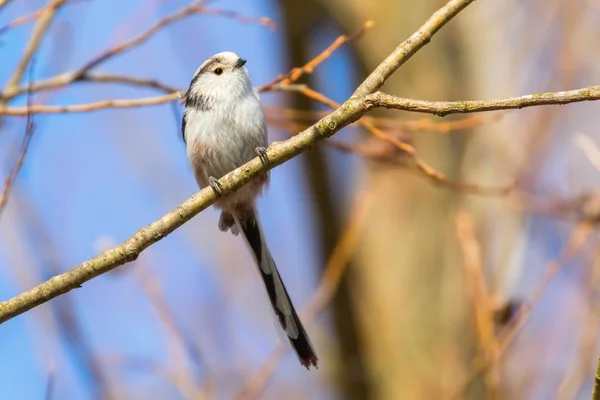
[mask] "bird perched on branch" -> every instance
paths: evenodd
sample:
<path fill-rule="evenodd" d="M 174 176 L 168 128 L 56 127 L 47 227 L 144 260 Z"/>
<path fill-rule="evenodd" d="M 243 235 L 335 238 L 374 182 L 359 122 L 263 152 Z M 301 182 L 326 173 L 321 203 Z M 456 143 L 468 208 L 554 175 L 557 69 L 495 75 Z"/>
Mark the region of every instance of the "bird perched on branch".
<path fill-rule="evenodd" d="M 221 187 L 217 179 L 249 161 L 258 155 L 263 163 L 267 163 L 267 131 L 265 118 L 257 90 L 253 87 L 245 65 L 246 61 L 233 52 L 223 52 L 208 58 L 196 71 L 184 98 L 185 109 L 182 124 L 182 133 L 187 149 L 187 155 L 197 182 L 201 188 L 210 185 L 220 199 L 214 205 L 221 210 L 219 229 L 224 232 L 230 230 L 235 236 L 241 234 L 253 255 L 266 288 L 271 303 L 280 323 L 302 364 L 308 369 L 311 365 L 316 367 L 318 360 L 309 338 L 298 316 L 268 248 L 255 206 L 255 200 L 267 185 L 269 178 L 268 172 L 260 178 L 253 180 L 229 196 L 221 197 Z"/>

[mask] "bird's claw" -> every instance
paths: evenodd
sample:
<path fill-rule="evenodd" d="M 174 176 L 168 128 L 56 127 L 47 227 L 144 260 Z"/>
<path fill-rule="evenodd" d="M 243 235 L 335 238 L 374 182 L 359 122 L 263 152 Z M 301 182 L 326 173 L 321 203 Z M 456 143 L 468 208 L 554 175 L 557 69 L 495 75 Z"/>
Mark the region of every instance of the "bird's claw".
<path fill-rule="evenodd" d="M 269 161 L 267 153 L 267 149 L 264 147 L 256 147 L 255 150 L 256 153 L 260 159 L 263 164 L 263 165 L 267 165 Z"/>
<path fill-rule="evenodd" d="M 215 178 L 211 176 L 208 177 L 208 182 L 211 187 L 215 193 L 217 197 L 221 197 L 222 192 L 223 188 L 219 181 Z"/>

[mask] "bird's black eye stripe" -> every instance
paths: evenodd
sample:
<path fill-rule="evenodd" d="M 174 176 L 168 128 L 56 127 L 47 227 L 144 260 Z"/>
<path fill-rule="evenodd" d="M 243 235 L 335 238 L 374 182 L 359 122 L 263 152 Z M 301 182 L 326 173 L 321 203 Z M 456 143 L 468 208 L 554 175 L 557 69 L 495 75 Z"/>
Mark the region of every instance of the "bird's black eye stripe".
<path fill-rule="evenodd" d="M 217 67 L 216 69 L 215 67 L 214 73 L 217 75 L 221 75 L 223 72 L 223 68 L 219 67 Z"/>

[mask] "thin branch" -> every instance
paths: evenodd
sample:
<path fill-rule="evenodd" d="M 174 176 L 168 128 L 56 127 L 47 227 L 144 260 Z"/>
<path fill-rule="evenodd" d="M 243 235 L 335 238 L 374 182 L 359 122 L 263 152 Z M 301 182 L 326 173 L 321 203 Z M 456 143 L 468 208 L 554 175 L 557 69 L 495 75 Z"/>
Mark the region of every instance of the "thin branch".
<path fill-rule="evenodd" d="M 67 0 L 52 0 L 42 13 L 37 23 L 33 28 L 33 32 L 26 46 L 22 57 L 17 67 L 7 82 L 6 87 L 7 88 L 18 85 L 27 68 L 31 59 L 37 50 L 57 11 Z"/>
<path fill-rule="evenodd" d="M 272 90 L 277 85 L 288 85 L 297 81 L 298 79 L 307 74 L 311 74 L 317 66 L 327 59 L 338 49 L 345 43 L 356 40 L 363 36 L 366 31 L 374 26 L 374 21 L 367 21 L 361 30 L 349 36 L 345 35 L 340 36 L 323 51 L 303 66 L 301 67 L 294 68 L 285 75 L 281 75 L 271 82 L 258 88 L 259 92 L 266 92 Z"/>
<path fill-rule="evenodd" d="M 506 196 L 512 193 L 515 185 L 509 185 L 502 187 L 489 187 L 471 183 L 449 181 L 440 173 L 429 167 L 429 171 L 434 171 L 435 175 L 424 173 L 422 169 L 424 161 L 417 157 L 420 165 L 415 164 L 415 160 L 416 151 L 413 146 L 405 142 L 408 138 L 403 137 L 401 133 L 383 132 L 371 125 L 373 120 L 368 117 L 363 117 L 357 122 L 371 130 L 377 132 L 372 143 L 351 143 L 330 138 L 322 143 L 337 150 L 347 153 L 351 153 L 368 160 L 401 166 L 420 178 L 428 179 L 432 184 L 465 193 L 476 194 L 482 196 Z M 269 125 L 288 130 L 294 135 L 299 130 L 307 129 L 307 125 L 289 121 L 282 121 L 267 119 Z M 400 145 L 413 150 L 415 154 L 410 154 L 397 146 Z M 389 138 L 383 140 L 380 138 Z"/>
<path fill-rule="evenodd" d="M 460 114 L 525 108 L 534 106 L 561 105 L 579 102 L 600 100 L 600 86 L 589 86 L 589 87 L 568 91 L 541 93 L 505 99 L 446 102 L 435 102 L 402 98 L 397 97 L 381 92 L 374 93 L 365 97 L 365 107 L 369 109 L 379 107 L 432 114 L 440 116 L 451 114 Z"/>
<path fill-rule="evenodd" d="M 91 72 L 80 76 L 75 80 L 77 72 L 67 72 L 62 74 L 45 79 L 38 80 L 31 85 L 31 91 L 35 92 L 39 92 L 59 89 L 76 82 L 103 83 L 120 83 L 135 86 L 153 88 L 168 93 L 178 92 L 183 92 L 183 90 L 168 85 L 154 79 L 133 77 L 129 76 L 115 74 L 101 73 L 95 73 Z M 5 91 L 4 93 L 0 93 L 0 97 L 4 96 L 7 99 L 13 98 L 24 93 L 28 90 L 27 86 L 21 86 Z"/>
<path fill-rule="evenodd" d="M 167 26 L 194 14 L 200 14 L 221 15 L 236 19 L 245 23 L 257 22 L 262 25 L 275 29 L 276 25 L 268 17 L 262 17 L 257 19 L 253 18 L 245 17 L 235 12 L 226 10 L 209 9 L 204 6 L 207 0 L 201 0 L 195 2 L 168 16 L 162 19 L 143 33 L 132 39 L 102 53 L 84 65 L 77 73 L 82 76 L 95 67 L 109 59 L 119 54 L 129 50 L 145 42 L 155 34 Z"/>
<path fill-rule="evenodd" d="M 0 323 L 4 322 L 73 289 L 78 288 L 84 283 L 119 266 L 136 259 L 142 251 L 169 234 L 216 201 L 217 198 L 211 187 L 206 187 L 158 220 L 136 232 L 132 237 L 120 245 L 61 274 L 57 275 L 33 288 L 22 293 L 0 304 Z M 219 181 L 223 196 L 228 196 L 256 177 L 300 154 L 321 140 L 330 137 L 344 127 L 358 120 L 366 112 L 362 98 L 353 96 L 339 108 L 296 136 L 285 141 L 271 144 L 267 150 L 267 163 L 263 163 L 258 157 L 222 177 Z M 377 68 L 357 90 L 359 94 L 366 91 L 365 95 L 378 87 L 374 82 L 381 84 L 402 64 L 429 40 L 434 33 L 473 0 L 450 0 L 435 15 L 435 21 L 428 20 L 418 33 L 423 37 L 419 41 L 414 36 L 402 43 L 384 63 Z"/>
<path fill-rule="evenodd" d="M 411 145 L 384 131 L 375 127 L 373 123 L 364 118 L 355 121 L 364 127 L 377 138 L 385 142 L 390 143 L 409 156 L 412 160 L 416 168 L 420 171 L 435 184 L 472 193 L 495 196 L 503 196 L 509 194 L 513 189 L 515 185 L 511 185 L 500 187 L 483 187 L 476 184 L 450 181 L 440 172 L 431 167 L 428 163 L 418 156 L 416 149 Z M 272 90 L 289 91 L 298 92 L 333 109 L 340 108 L 339 104 L 305 85 L 292 84 L 290 85 L 275 85 Z"/>
<path fill-rule="evenodd" d="M 6 206 L 11 188 L 22 167 L 26 155 L 29 148 L 30 141 L 35 129 L 32 114 L 28 112 L 27 117 L 26 126 L 20 149 L 19 156 L 17 160 L 11 169 L 9 175 L 5 181 L 2 192 L 0 195 L 0 216 L 1 216 Z M 27 99 L 27 105 L 26 109 L 30 109 L 32 100 L 32 92 L 29 92 Z M 33 61 L 30 67 L 30 75 L 33 75 Z"/>
<path fill-rule="evenodd" d="M 486 281 L 483 269 L 483 260 L 480 243 L 477 239 L 473 219 L 469 213 L 462 211 L 456 215 L 455 221 L 457 236 L 462 253 L 466 282 L 473 311 L 476 333 L 479 343 L 479 349 L 483 359 L 488 360 L 491 366 L 485 377 L 486 389 L 489 399 L 499 399 L 499 373 L 493 362 L 497 355 L 499 345 L 495 334 L 494 313 L 494 308 L 492 304 L 492 297 Z"/>
<path fill-rule="evenodd" d="M 467 129 L 476 127 L 499 120 L 502 116 L 502 114 L 497 113 L 488 115 L 474 115 L 466 116 L 456 120 L 450 121 L 434 121 L 428 117 L 407 120 L 398 118 L 365 116 L 361 119 L 371 122 L 376 127 L 382 129 L 390 129 L 412 131 L 419 131 L 424 130 L 443 134 L 454 131 Z M 308 110 L 302 110 L 289 108 L 264 106 L 266 114 L 273 119 L 281 119 L 313 122 L 328 114 L 328 111 Z"/>
<path fill-rule="evenodd" d="M 43 12 L 47 8 L 45 6 L 29 14 L 15 18 L 14 20 L 4 26 L 0 27 L 0 35 L 4 34 L 9 30 L 28 22 L 32 21 L 38 18 Z"/>
<path fill-rule="evenodd" d="M 17 27 L 28 22 L 35 20 L 41 16 L 47 8 L 52 6 L 51 4 L 43 7 L 29 14 L 18 17 L 6 25 L 0 28 L 0 35 L 4 34 L 9 30 Z M 66 0 L 69 2 L 82 1 L 80 0 Z M 0 0 L 0 8 L 2 5 L 2 0 Z"/>
<path fill-rule="evenodd" d="M 158 96 L 136 99 L 118 99 L 104 100 L 97 102 L 75 105 L 61 105 L 57 106 L 41 105 L 34 105 L 30 107 L 0 107 L 0 115 L 19 116 L 25 116 L 29 114 L 64 113 L 71 113 L 88 112 L 114 108 L 132 108 L 159 105 L 180 99 L 180 92 Z"/>

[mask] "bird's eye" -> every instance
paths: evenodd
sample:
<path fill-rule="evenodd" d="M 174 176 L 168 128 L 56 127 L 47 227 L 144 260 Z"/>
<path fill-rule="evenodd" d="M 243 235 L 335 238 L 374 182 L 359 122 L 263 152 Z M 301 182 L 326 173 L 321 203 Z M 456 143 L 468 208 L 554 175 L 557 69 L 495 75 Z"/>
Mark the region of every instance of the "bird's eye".
<path fill-rule="evenodd" d="M 215 74 L 217 75 L 221 75 L 223 73 L 223 69 L 221 67 L 217 67 L 214 71 Z"/>

